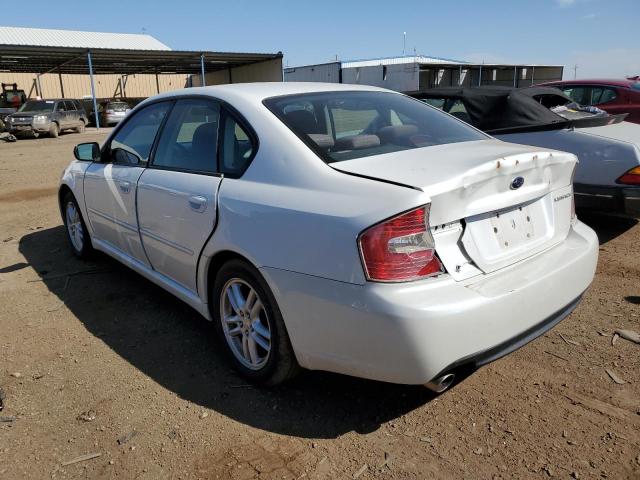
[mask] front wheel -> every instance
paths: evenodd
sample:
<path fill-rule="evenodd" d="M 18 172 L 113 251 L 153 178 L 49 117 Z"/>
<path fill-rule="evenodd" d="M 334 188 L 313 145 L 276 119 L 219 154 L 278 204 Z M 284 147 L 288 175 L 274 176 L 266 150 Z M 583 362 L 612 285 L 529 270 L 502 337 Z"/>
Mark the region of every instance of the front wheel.
<path fill-rule="evenodd" d="M 76 126 L 76 132 L 79 133 L 83 133 L 85 130 L 85 123 L 83 119 L 82 121 L 81 119 L 80 124 L 77 128 Z"/>
<path fill-rule="evenodd" d="M 76 200 L 71 192 L 67 192 L 64 197 L 63 202 L 63 217 L 68 240 L 72 250 L 75 255 L 80 258 L 85 259 L 89 257 L 93 251 L 89 235 Z"/>
<path fill-rule="evenodd" d="M 57 138 L 59 135 L 59 129 L 58 125 L 54 122 L 52 122 L 49 131 L 49 136 L 53 138 Z"/>
<path fill-rule="evenodd" d="M 281 314 L 274 297 L 264 279 L 254 267 L 242 260 L 232 260 L 223 265 L 216 277 L 212 293 L 214 326 L 234 367 L 238 372 L 251 381 L 265 385 L 276 385 L 294 376 L 300 369 L 296 360 Z"/>

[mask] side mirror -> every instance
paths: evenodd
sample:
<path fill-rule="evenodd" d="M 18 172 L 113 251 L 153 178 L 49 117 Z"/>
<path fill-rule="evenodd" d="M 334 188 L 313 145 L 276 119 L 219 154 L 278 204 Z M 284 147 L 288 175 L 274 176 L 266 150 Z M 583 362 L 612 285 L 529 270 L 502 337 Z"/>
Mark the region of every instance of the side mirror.
<path fill-rule="evenodd" d="M 82 161 L 96 162 L 99 161 L 101 156 L 99 144 L 95 142 L 85 143 L 79 144 L 74 147 L 74 155 L 77 160 Z"/>

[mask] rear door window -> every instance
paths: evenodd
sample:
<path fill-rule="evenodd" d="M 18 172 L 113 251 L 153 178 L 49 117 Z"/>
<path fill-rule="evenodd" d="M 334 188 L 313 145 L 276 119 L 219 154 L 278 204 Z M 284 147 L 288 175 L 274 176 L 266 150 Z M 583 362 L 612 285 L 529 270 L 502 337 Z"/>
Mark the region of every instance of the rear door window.
<path fill-rule="evenodd" d="M 565 94 L 571 98 L 577 103 L 581 105 L 591 105 L 591 87 L 577 87 L 571 86 L 569 87 L 563 87 L 562 90 Z"/>
<path fill-rule="evenodd" d="M 236 120 L 231 114 L 225 111 L 224 120 L 223 137 L 220 147 L 220 172 L 231 177 L 237 177 L 241 175 L 248 166 L 256 150 L 256 143 L 252 135 L 240 124 Z"/>
<path fill-rule="evenodd" d="M 593 87 L 591 94 L 591 105 L 597 105 L 607 103 L 613 101 L 617 96 L 615 89 L 608 87 Z"/>

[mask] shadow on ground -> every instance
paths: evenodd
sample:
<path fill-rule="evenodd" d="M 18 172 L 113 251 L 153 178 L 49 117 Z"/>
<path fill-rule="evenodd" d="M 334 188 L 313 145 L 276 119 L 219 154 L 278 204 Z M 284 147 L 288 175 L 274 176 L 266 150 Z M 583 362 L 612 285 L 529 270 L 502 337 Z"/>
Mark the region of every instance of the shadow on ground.
<path fill-rule="evenodd" d="M 638 224 L 638 220 L 630 218 L 619 217 L 587 212 L 582 212 L 578 211 L 578 216 L 579 220 L 590 226 L 597 233 L 600 245 L 602 245 L 618 237 Z"/>
<path fill-rule="evenodd" d="M 122 357 L 162 386 L 174 392 L 182 398 L 214 410 L 250 426 L 278 433 L 310 438 L 333 438 L 350 431 L 365 433 L 376 430 L 382 423 L 398 417 L 430 401 L 434 396 L 424 387 L 392 385 L 321 372 L 305 372 L 298 378 L 277 389 L 263 389 L 250 386 L 232 371 L 218 346 L 212 325 L 189 307 L 131 270 L 100 253 L 90 262 L 79 261 L 69 251 L 63 226 L 29 233 L 21 239 L 19 249 L 47 286 L 85 326 L 87 330 L 100 339 Z"/>

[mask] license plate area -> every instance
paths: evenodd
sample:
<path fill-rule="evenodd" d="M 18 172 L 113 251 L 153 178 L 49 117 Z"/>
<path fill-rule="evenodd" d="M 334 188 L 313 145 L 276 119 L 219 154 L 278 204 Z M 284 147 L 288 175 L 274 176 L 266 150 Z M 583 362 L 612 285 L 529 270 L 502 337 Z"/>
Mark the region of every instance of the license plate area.
<path fill-rule="evenodd" d="M 554 230 L 553 211 L 549 195 L 541 198 L 505 209 L 485 213 L 465 219 L 465 230 L 462 237 L 462 243 L 468 255 L 479 268 L 485 272 L 493 271 L 525 258 L 530 255 L 552 239 Z"/>
<path fill-rule="evenodd" d="M 492 233 L 494 234 L 500 248 L 503 251 L 516 248 L 528 243 L 536 240 L 536 218 L 530 210 L 530 206 L 526 205 L 517 208 L 495 213 L 495 215 L 489 218 L 492 228 Z"/>

